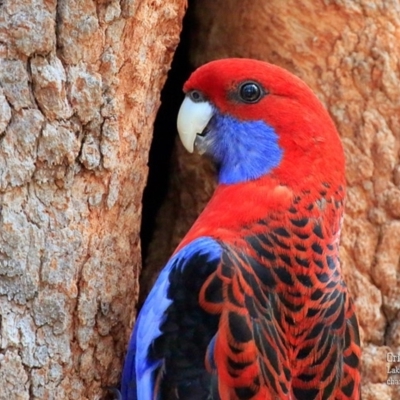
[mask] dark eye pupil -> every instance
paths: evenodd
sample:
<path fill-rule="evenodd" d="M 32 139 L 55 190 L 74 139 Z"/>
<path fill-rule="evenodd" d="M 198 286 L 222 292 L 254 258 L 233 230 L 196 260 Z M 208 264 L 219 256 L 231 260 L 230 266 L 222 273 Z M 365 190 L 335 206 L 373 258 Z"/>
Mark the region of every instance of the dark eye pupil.
<path fill-rule="evenodd" d="M 240 96 L 243 101 L 253 103 L 253 102 L 257 102 L 261 97 L 262 92 L 261 91 L 260 87 L 255 83 L 246 83 L 241 86 L 240 91 Z"/>
<path fill-rule="evenodd" d="M 194 90 L 190 92 L 190 98 L 195 102 L 201 102 L 203 100 L 203 96 L 202 95 L 199 91 L 195 90 Z"/>

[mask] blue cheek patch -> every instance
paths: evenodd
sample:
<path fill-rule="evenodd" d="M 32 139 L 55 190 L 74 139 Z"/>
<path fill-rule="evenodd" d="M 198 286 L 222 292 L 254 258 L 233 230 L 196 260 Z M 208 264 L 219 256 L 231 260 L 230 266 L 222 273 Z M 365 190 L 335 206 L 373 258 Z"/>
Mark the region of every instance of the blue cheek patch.
<path fill-rule="evenodd" d="M 208 143 L 207 153 L 215 160 L 219 167 L 219 183 L 228 184 L 233 184 L 256 179 L 266 174 L 279 165 L 282 159 L 283 152 L 278 143 L 278 136 L 272 127 L 261 121 L 240 121 L 228 115 L 217 114 L 214 119 L 212 129 L 209 133 L 210 137 L 205 139 Z"/>

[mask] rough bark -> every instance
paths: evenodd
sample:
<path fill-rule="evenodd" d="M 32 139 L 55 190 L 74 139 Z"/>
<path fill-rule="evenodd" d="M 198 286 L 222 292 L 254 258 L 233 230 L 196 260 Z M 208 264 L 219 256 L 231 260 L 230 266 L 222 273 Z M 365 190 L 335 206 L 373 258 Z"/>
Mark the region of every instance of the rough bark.
<path fill-rule="evenodd" d="M 104 395 L 104 387 L 118 383 L 126 345 L 132 324 L 138 289 L 137 280 L 141 265 L 139 236 L 142 194 L 147 175 L 147 158 L 152 136 L 152 124 L 159 105 L 159 97 L 179 36 L 186 0 L 106 0 L 6 0 L 0 3 L 0 399 L 98 399 Z"/>
<path fill-rule="evenodd" d="M 387 352 L 400 353 L 400 166 L 399 157 L 400 135 L 400 80 L 399 76 L 400 32 L 400 1 L 336 0 L 277 0 L 244 2 L 239 0 L 216 2 L 212 0 L 198 0 L 193 3 L 191 29 L 192 44 L 190 54 L 193 68 L 213 59 L 238 56 L 258 58 L 283 66 L 307 82 L 326 106 L 340 131 L 347 159 L 347 203 L 341 250 L 342 263 L 347 282 L 356 302 L 364 350 L 362 362 L 363 374 L 363 400 L 400 399 L 400 385 L 387 384 L 388 378 L 400 379 L 398 375 L 388 373 L 388 368 L 395 364 L 386 361 Z M 185 153 L 181 146 L 177 145 L 170 192 L 159 218 L 159 229 L 155 236 L 148 265 L 160 267 L 204 206 L 213 190 L 213 180 L 207 163 Z M 169 239 L 163 233 L 168 230 Z"/>

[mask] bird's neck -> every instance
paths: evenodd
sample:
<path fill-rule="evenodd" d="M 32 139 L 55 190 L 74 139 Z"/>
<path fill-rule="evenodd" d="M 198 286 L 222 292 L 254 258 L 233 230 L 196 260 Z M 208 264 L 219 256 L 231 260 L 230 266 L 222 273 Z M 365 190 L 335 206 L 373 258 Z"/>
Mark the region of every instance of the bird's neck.
<path fill-rule="evenodd" d="M 265 178 L 253 181 L 231 185 L 220 184 L 217 188 L 209 202 L 184 239 L 184 244 L 200 236 L 210 236 L 225 240 L 229 237 L 238 233 L 244 225 L 249 225 L 266 215 L 269 211 L 289 208 L 293 198 L 293 192 L 288 188 L 280 185 L 272 179 Z"/>
<path fill-rule="evenodd" d="M 305 227 L 298 227 L 291 222 L 303 219 L 314 223 L 304 229 L 311 229 L 310 235 L 316 236 L 311 225 L 320 224 L 324 230 L 323 235 L 325 243 L 336 249 L 338 245 L 343 212 L 344 190 L 343 185 L 334 186 L 328 183 L 321 183 L 317 185 L 295 188 L 284 185 L 271 176 L 267 176 L 260 179 L 241 184 L 229 185 L 219 185 L 209 203 L 185 237 L 178 249 L 193 240 L 199 237 L 209 236 L 224 242 L 234 243 L 248 233 L 266 231 L 280 228 L 299 233 L 299 229 Z M 314 239 L 319 242 L 318 234 Z"/>

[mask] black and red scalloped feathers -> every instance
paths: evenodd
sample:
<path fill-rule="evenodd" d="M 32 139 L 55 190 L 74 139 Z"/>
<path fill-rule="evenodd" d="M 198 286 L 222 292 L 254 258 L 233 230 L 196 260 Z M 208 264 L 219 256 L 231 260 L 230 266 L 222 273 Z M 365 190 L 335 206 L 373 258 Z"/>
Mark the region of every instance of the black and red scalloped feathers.
<path fill-rule="evenodd" d="M 342 194 L 339 188 L 336 192 L 330 191 L 317 203 L 299 199 L 288 212 L 288 218 L 272 213 L 252 226 L 242 229 L 242 239 L 232 243 L 224 243 L 222 260 L 217 269 L 207 280 L 200 293 L 200 304 L 208 313 L 220 315 L 219 329 L 213 346 L 215 370 L 218 374 L 221 399 L 240 400 L 276 399 L 319 400 L 340 399 L 355 400 L 360 398 L 360 345 L 357 322 L 353 307 L 342 279 L 338 256 L 339 225 L 325 219 L 331 209 L 337 210 Z M 323 205 L 324 213 L 317 211 Z"/>

